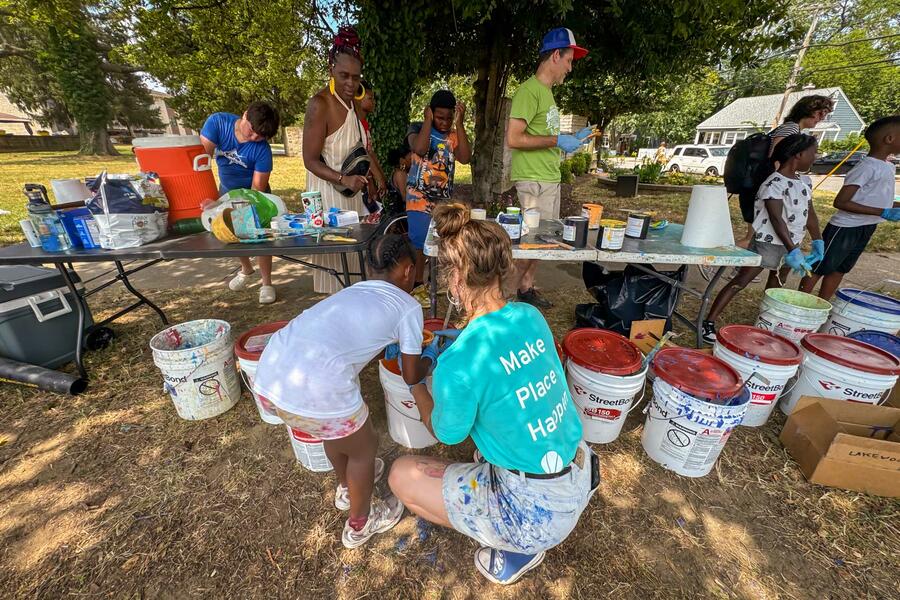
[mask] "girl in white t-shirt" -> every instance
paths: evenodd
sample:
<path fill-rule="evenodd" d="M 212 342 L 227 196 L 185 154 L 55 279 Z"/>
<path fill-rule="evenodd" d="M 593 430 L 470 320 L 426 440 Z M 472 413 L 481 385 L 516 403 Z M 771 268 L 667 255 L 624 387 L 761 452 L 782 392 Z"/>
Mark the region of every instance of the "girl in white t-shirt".
<path fill-rule="evenodd" d="M 703 325 L 702 339 L 711 344 L 715 342 L 715 321 L 737 293 L 745 287 L 764 269 L 770 270 L 765 289 L 781 287 L 791 270 L 802 276 L 810 270 L 800 245 L 808 229 L 812 239 L 814 253 L 823 243 L 817 216 L 812 203 L 812 187 L 810 178 L 799 173 L 808 171 L 816 157 L 817 141 L 813 136 L 797 133 L 785 137 L 774 150 L 772 158 L 781 166 L 763 182 L 758 190 L 752 226 L 754 234 L 748 249 L 762 257 L 760 267 L 742 267 L 736 276 L 719 292 Z"/>
<path fill-rule="evenodd" d="M 386 235 L 374 239 L 368 248 L 367 267 L 373 279 L 359 282 L 334 294 L 304 311 L 271 337 L 260 359 L 254 383 L 255 391 L 274 404 L 285 423 L 323 441 L 325 451 L 334 468 L 338 483 L 335 498 L 335 508 L 351 511 L 342 535 L 342 543 L 350 549 L 361 545 L 374 535 L 391 529 L 402 517 L 404 506 L 392 495 L 382 500 L 372 498 L 374 484 L 384 472 L 384 462 L 376 456 L 378 438 L 368 418 L 368 409 L 362 397 L 358 375 L 363 368 L 392 344 L 398 344 L 405 381 L 410 385 L 423 381 L 436 359 L 437 347 L 430 346 L 423 351 L 423 314 L 420 304 L 409 293 L 413 288 L 415 273 L 415 252 L 407 239 L 397 235 Z"/>

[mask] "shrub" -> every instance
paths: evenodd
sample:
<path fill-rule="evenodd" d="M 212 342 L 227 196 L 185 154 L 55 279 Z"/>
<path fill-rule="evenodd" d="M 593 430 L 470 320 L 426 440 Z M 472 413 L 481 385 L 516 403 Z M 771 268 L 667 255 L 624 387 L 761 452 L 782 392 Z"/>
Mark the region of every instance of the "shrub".
<path fill-rule="evenodd" d="M 659 163 L 645 159 L 640 166 L 635 167 L 635 172 L 639 177 L 640 182 L 653 184 L 659 181 L 662 171 L 663 166 Z"/>
<path fill-rule="evenodd" d="M 860 134 L 855 133 L 851 133 L 844 140 L 836 141 L 827 140 L 822 142 L 819 146 L 819 151 L 821 152 L 828 153 L 838 151 L 852 151 L 861 140 L 863 143 L 857 151 L 869 151 L 869 145 Z"/>
<path fill-rule="evenodd" d="M 561 183 L 574 183 L 574 176 L 572 170 L 572 164 L 570 159 L 560 161 L 560 169 Z"/>
<path fill-rule="evenodd" d="M 578 152 L 572 156 L 569 160 L 571 164 L 571 169 L 574 175 L 578 176 L 586 174 L 590 163 L 590 155 L 585 152 Z"/>

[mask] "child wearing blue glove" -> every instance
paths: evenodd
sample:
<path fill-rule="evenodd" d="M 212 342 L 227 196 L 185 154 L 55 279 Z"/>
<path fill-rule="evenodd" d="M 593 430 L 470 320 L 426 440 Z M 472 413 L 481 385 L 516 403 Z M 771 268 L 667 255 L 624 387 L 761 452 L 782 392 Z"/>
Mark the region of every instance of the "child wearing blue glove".
<path fill-rule="evenodd" d="M 338 481 L 334 502 L 336 509 L 350 511 L 341 540 L 346 548 L 356 548 L 376 534 L 389 530 L 401 519 L 404 507 L 395 497 L 373 498 L 374 485 L 384 472 L 384 462 L 376 457 L 378 440 L 360 389 L 359 372 L 390 344 L 397 342 L 407 383 L 420 382 L 433 366 L 434 358 L 422 359 L 423 315 L 420 303 L 411 296 L 415 275 L 415 251 L 406 238 L 398 235 L 375 237 L 368 247 L 367 264 L 371 279 L 359 282 L 323 300 L 306 310 L 273 335 L 260 358 L 254 383 L 255 391 L 273 403 L 286 424 L 321 439 Z"/>
<path fill-rule="evenodd" d="M 715 321 L 737 293 L 743 289 L 764 269 L 770 270 L 765 289 L 782 286 L 791 270 L 800 275 L 808 272 L 807 259 L 799 248 L 807 229 L 813 241 L 813 255 L 823 248 L 817 215 L 812 204 L 812 187 L 810 177 L 798 173 L 808 171 L 816 157 L 817 141 L 812 135 L 794 134 L 784 138 L 773 151 L 772 159 L 781 166 L 763 182 L 758 191 L 752 228 L 755 234 L 748 248 L 762 257 L 760 267 L 745 267 L 719 292 L 703 325 L 702 340 L 712 345 L 716 338 Z"/>
<path fill-rule="evenodd" d="M 810 294 L 822 278 L 818 296 L 829 301 L 840 285 L 843 276 L 851 271 L 873 235 L 878 224 L 884 221 L 900 221 L 900 208 L 895 200 L 895 166 L 886 160 L 890 154 L 900 154 L 900 114 L 875 120 L 867 129 L 864 135 L 870 146 L 870 152 L 846 175 L 843 186 L 835 198 L 833 206 L 839 210 L 833 215 L 824 231 L 823 239 L 808 258 L 807 263 L 812 268 L 812 274 L 803 278 L 799 289 Z"/>

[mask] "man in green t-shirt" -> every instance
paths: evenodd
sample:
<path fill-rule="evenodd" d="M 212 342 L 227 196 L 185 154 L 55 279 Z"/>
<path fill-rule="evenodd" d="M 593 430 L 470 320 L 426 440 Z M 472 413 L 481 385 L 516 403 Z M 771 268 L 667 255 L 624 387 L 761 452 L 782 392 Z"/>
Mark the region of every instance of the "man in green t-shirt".
<path fill-rule="evenodd" d="M 523 83 L 513 97 L 507 129 L 507 144 L 512 149 L 511 164 L 511 179 L 515 184 L 521 209 L 535 208 L 540 211 L 542 219 L 558 219 L 560 209 L 560 151 L 568 153 L 576 150 L 587 141 L 592 128 L 584 128 L 575 135 L 560 135 L 560 115 L 551 90 L 552 86 L 561 84 L 572 68 L 572 62 L 587 55 L 587 50 L 576 45 L 572 31 L 566 28 L 555 28 L 543 37 L 536 74 Z M 538 261 L 521 260 L 516 263 L 519 277 L 517 299 L 543 309 L 553 306 L 534 289 L 534 277 Z"/>

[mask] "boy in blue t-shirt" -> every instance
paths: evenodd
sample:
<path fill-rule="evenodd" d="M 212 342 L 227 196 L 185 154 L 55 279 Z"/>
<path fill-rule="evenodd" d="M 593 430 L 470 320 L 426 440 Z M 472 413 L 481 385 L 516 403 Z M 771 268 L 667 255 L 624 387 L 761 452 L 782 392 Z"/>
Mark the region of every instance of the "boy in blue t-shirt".
<path fill-rule="evenodd" d="M 273 166 L 272 155 L 268 140 L 277 133 L 280 121 L 277 110 L 267 103 L 258 101 L 250 104 L 242 116 L 228 113 L 215 113 L 208 117 L 201 130 L 201 141 L 208 154 L 216 159 L 220 184 L 218 193 L 223 194 L 234 189 L 252 189 L 264 192 L 270 191 L 269 179 Z M 276 296 L 271 281 L 272 257 L 257 257 L 262 281 L 259 296 L 260 304 L 274 303 Z M 244 289 L 253 270 L 250 259 L 241 257 L 241 270 L 229 283 L 229 288 L 236 291 Z"/>
<path fill-rule="evenodd" d="M 449 90 L 440 90 L 434 93 L 424 112 L 424 120 L 419 131 L 412 130 L 408 135 L 408 141 L 413 153 L 422 160 L 414 160 L 407 179 L 406 206 L 409 235 L 410 240 L 417 251 L 416 274 L 416 286 L 423 282 L 424 266 L 423 248 L 431 218 L 431 211 L 436 203 L 450 200 L 452 194 L 455 165 L 456 160 L 466 165 L 470 162 L 472 154 L 471 146 L 464 127 L 465 107 Z"/>

